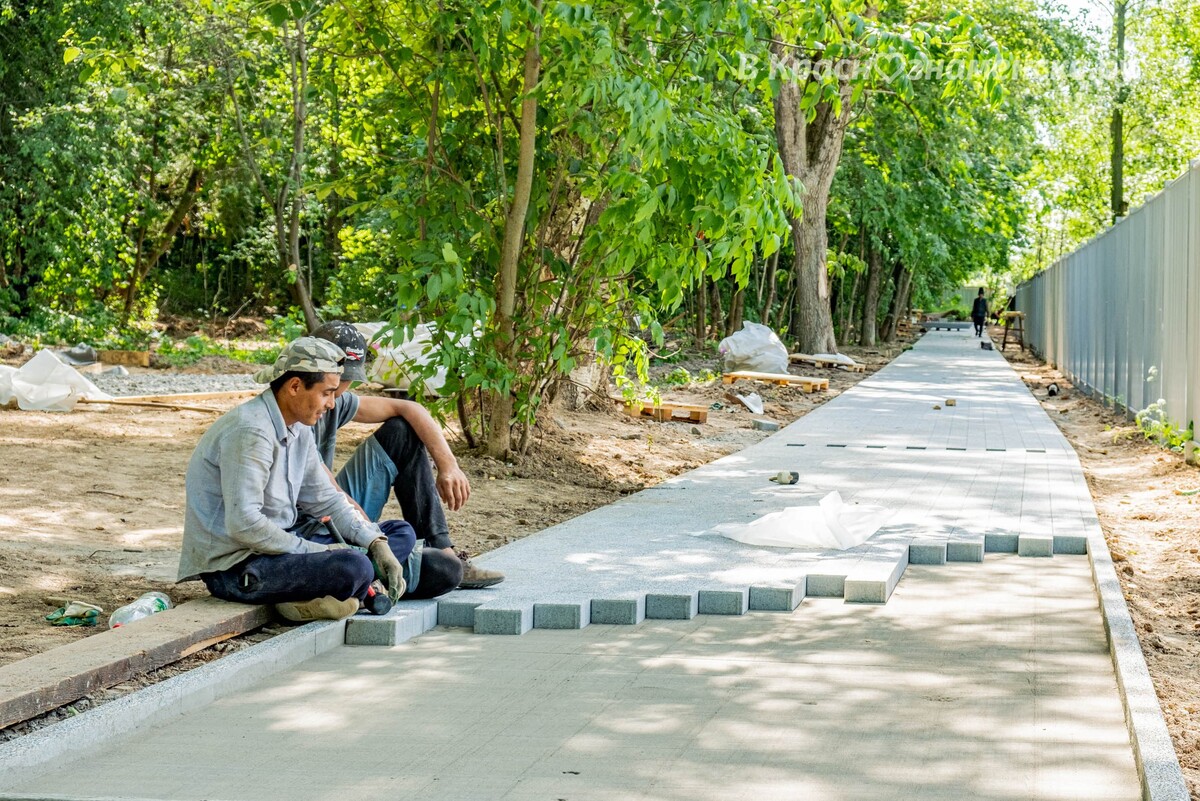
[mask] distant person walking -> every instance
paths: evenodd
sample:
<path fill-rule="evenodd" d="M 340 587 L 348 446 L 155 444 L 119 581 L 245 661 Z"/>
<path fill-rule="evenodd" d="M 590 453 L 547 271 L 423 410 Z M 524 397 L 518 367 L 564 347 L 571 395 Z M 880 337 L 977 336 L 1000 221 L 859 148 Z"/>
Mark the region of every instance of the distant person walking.
<path fill-rule="evenodd" d="M 977 296 L 974 301 L 971 316 L 974 326 L 976 337 L 982 337 L 984 327 L 988 313 L 988 306 L 984 288 L 980 288 Z"/>

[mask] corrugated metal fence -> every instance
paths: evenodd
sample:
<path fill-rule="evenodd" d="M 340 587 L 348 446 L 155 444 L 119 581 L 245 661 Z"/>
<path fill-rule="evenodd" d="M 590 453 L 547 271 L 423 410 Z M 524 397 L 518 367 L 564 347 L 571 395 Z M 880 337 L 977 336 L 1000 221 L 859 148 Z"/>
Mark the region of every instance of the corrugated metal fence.
<path fill-rule="evenodd" d="M 1165 418 L 1182 429 L 1200 417 L 1200 161 L 1194 162 L 1186 174 L 1114 226 L 1017 288 L 1016 308 L 1026 313 L 1026 340 L 1037 354 L 1063 371 L 1075 383 L 1135 413 L 1162 399 L 1165 403 Z"/>

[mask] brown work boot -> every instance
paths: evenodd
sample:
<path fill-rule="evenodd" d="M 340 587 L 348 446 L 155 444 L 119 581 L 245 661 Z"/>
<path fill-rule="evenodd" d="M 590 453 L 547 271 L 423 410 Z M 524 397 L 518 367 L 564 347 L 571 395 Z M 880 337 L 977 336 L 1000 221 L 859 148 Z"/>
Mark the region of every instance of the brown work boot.
<path fill-rule="evenodd" d="M 307 622 L 315 620 L 339 620 L 353 615 L 359 610 L 359 600 L 354 597 L 344 600 L 338 600 L 330 595 L 311 600 L 302 602 L 288 602 L 276 604 L 275 607 L 281 616 L 292 622 Z"/>
<path fill-rule="evenodd" d="M 459 551 L 457 555 L 463 563 L 463 577 L 459 585 L 459 589 L 482 589 L 502 582 L 505 578 L 504 574 L 498 571 L 481 568 L 475 565 L 470 561 L 469 556 L 465 551 Z"/>

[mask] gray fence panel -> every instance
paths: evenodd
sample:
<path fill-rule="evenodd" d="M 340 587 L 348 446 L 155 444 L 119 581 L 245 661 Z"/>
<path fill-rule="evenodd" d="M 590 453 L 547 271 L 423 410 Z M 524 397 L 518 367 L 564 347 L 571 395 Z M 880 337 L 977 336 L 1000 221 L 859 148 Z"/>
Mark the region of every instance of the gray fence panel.
<path fill-rule="evenodd" d="M 1026 313 L 1027 337 L 1032 348 L 1081 386 L 1134 412 L 1163 400 L 1165 417 L 1181 428 L 1200 418 L 1200 163 L 1196 161 L 1187 173 L 1128 217 L 1018 287 L 1017 308 Z"/>

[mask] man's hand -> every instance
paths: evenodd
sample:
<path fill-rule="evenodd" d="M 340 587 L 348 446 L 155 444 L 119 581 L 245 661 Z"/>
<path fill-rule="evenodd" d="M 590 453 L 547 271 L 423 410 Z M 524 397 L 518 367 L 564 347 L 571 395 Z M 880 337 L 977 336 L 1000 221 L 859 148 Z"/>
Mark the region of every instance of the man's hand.
<path fill-rule="evenodd" d="M 453 467 L 439 468 L 436 483 L 437 490 L 442 500 L 451 511 L 457 511 L 463 507 L 469 498 L 470 494 L 470 486 L 467 475 L 455 464 Z"/>
<path fill-rule="evenodd" d="M 373 541 L 367 549 L 367 553 L 388 590 L 388 594 L 392 601 L 396 603 L 406 590 L 406 586 L 403 576 L 402 566 L 390 548 L 386 537 L 379 537 Z"/>

